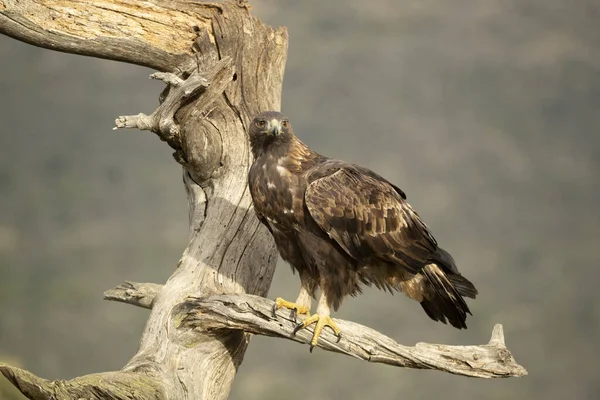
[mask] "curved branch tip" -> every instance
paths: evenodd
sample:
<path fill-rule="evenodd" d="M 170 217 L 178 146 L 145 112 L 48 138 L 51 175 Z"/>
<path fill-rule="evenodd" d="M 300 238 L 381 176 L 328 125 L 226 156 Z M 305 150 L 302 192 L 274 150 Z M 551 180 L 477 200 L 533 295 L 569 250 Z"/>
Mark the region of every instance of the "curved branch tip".
<path fill-rule="evenodd" d="M 501 347 L 505 347 L 505 342 L 503 328 L 502 324 L 496 324 L 493 329 L 490 341 L 489 340 L 489 345 L 493 345 Z"/>
<path fill-rule="evenodd" d="M 33 399 L 49 399 L 53 398 L 53 392 L 51 388 L 51 382 L 39 377 L 28 371 L 2 363 L 0 363 L 0 373 L 7 379 L 27 397 Z"/>

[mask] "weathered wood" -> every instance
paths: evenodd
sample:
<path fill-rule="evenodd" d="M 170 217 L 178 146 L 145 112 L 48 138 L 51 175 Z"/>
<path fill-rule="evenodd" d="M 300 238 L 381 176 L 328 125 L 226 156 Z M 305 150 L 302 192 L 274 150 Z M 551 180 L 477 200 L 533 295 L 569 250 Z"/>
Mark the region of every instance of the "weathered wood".
<path fill-rule="evenodd" d="M 234 79 L 235 73 L 230 56 L 216 62 L 204 78 L 198 70 L 193 70 L 189 76 L 184 80 L 171 73 L 155 73 L 150 76 L 154 79 L 160 79 L 169 85 L 162 103 L 150 116 L 142 113 L 132 116 L 120 116 L 115 121 L 115 129 L 124 128 L 134 128 L 151 131 L 158 135 L 160 139 L 166 142 L 175 150 L 174 157 L 182 166 L 186 167 L 188 158 L 182 147 L 183 143 L 179 125 L 175 121 L 175 114 L 185 103 L 201 92 L 201 99 L 196 105 L 196 110 L 203 110 L 215 102 L 219 97 L 223 96 L 225 89 Z M 219 139 L 214 135 L 206 135 L 213 140 L 212 145 L 201 149 L 187 149 L 191 155 L 199 156 L 202 165 L 207 162 L 203 159 L 212 158 L 210 165 L 203 165 L 196 169 L 202 176 L 195 176 L 200 182 L 210 178 L 210 174 L 216 167 L 216 163 L 220 153 L 213 149 Z M 204 111 L 202 117 L 208 116 L 215 108 Z M 183 139 L 188 139 L 189 134 Z"/>
<path fill-rule="evenodd" d="M 151 283 L 139 283 L 126 281 L 125 283 L 104 292 L 104 299 L 135 305 L 144 308 L 151 309 L 158 294 L 162 290 L 163 285 Z"/>
<path fill-rule="evenodd" d="M 188 1 L 155 0 L 151 1 L 125 0 L 0 0 L 0 33 L 33 45 L 54 50 L 115 60 L 146 66 L 161 71 L 178 72 L 178 68 L 183 64 L 187 66 L 193 65 L 193 50 L 191 45 L 197 37 L 198 32 L 211 31 L 214 15 L 223 11 L 222 4 L 200 4 Z"/>
<path fill-rule="evenodd" d="M 138 373 L 108 372 L 97 374 L 92 374 L 66 381 L 60 380 L 52 381 L 40 378 L 27 371 L 0 363 L 0 372 L 24 394 L 31 399 L 53 399 L 57 400 L 68 399 L 163 399 L 170 398 L 168 393 L 165 393 L 159 379 L 150 373 Z"/>
<path fill-rule="evenodd" d="M 344 320 L 334 319 L 343 332 L 343 338 L 338 342 L 337 337 L 327 330 L 322 333 L 317 347 L 367 361 L 401 367 L 421 369 L 432 369 L 465 376 L 483 378 L 519 377 L 527 375 L 526 369 L 517 363 L 505 344 L 502 325 L 498 324 L 494 327 L 489 344 L 473 346 L 454 346 L 437 344 L 419 343 L 412 347 L 401 345 L 390 338 L 368 327 Z M 312 328 L 292 334 L 297 322 L 292 320 L 289 310 L 279 309 L 273 317 L 272 310 L 274 302 L 265 298 L 249 295 L 219 295 L 206 298 L 190 297 L 187 304 L 182 304 L 179 308 L 180 329 L 192 329 L 196 332 L 210 331 L 237 330 L 255 334 L 283 338 L 302 343 L 309 344 L 312 337 Z M 151 309 L 152 300 L 159 291 L 154 283 L 127 283 L 105 292 L 105 299 L 124 302 Z"/>
<path fill-rule="evenodd" d="M 117 128 L 135 127 L 154 132 L 175 150 L 175 158 L 183 167 L 183 180 L 188 197 L 190 225 L 188 245 L 174 272 L 165 285 L 129 283 L 104 293 L 106 298 L 150 308 L 151 312 L 137 353 L 121 371 L 93 374 L 66 381 L 48 381 L 20 369 L 1 364 L 0 372 L 31 399 L 217 399 L 227 398 L 237 367 L 241 363 L 251 333 L 289 338 L 294 324 L 280 311 L 274 319 L 269 314 L 272 302 L 264 298 L 270 285 L 276 261 L 276 254 L 271 237 L 254 216 L 246 183 L 246 175 L 252 159 L 246 132 L 251 117 L 264 110 L 279 110 L 288 39 L 285 28 L 272 29 L 251 16 L 245 2 L 202 3 L 192 0 L 0 0 L 0 33 L 40 47 L 148 66 L 163 72 L 152 75 L 167 84 L 158 109 L 149 115 L 118 117 Z M 516 363 L 504 345 L 500 327 L 491 343 L 483 346 L 450 346 L 419 344 L 414 347 L 402 346 L 368 328 L 345 321 L 338 321 L 346 336 L 337 345 L 327 333 L 323 334 L 319 347 L 372 361 L 407 367 L 436 369 L 471 376 L 522 376 L 527 372 Z M 302 330 L 294 340 L 306 342 L 310 332 Z"/>
<path fill-rule="evenodd" d="M 279 108 L 287 41 L 286 30 L 273 30 L 250 17 L 247 10 L 229 3 L 213 16 L 212 30 L 199 35 L 195 47 L 201 58 L 197 68 L 199 76 L 207 79 L 208 83 L 198 80 L 205 88 L 195 100 L 182 102 L 175 116 L 180 129 L 167 131 L 175 136 L 166 141 L 176 150 L 177 158 L 184 166 L 184 181 L 188 196 L 190 215 L 190 236 L 189 243 L 176 269 L 156 298 L 138 352 L 122 371 L 159 370 L 170 398 L 183 399 L 226 399 L 237 368 L 241 362 L 249 339 L 247 334 L 232 331 L 221 336 L 192 334 L 175 328 L 179 322 L 173 311 L 192 294 L 205 296 L 224 293 L 251 293 L 264 296 L 269 288 L 276 259 L 272 240 L 254 216 L 246 184 L 246 174 L 252 160 L 245 130 L 253 115 L 264 109 Z M 195 77 L 194 73 L 179 77 L 187 80 L 168 91 L 162 104 L 171 103 L 171 97 L 180 98 L 187 81 Z"/>
<path fill-rule="evenodd" d="M 483 378 L 516 377 L 527 375 L 527 371 L 515 361 L 510 352 L 505 346 L 502 325 L 497 324 L 494 328 L 491 340 L 485 345 L 456 346 L 436 344 L 419 343 L 411 347 L 398 344 L 392 339 L 372 329 L 353 322 L 335 319 L 336 324 L 342 331 L 342 339 L 338 342 L 337 337 L 330 331 L 325 329 L 319 339 L 317 347 L 371 362 L 388 364 L 394 366 L 421 369 L 432 369 L 465 376 Z M 309 344 L 312 337 L 312 328 L 300 330 L 296 335 L 292 333 L 296 324 L 291 317 L 291 311 L 282 309 L 277 311 L 274 318 L 272 314 L 273 301 L 261 297 L 249 295 L 222 295 L 205 298 L 190 297 L 187 305 L 180 307 L 181 319 L 181 327 L 202 331 L 240 330 L 256 334 L 283 338 Z"/>
<path fill-rule="evenodd" d="M 22 370 L 3 365 L 0 371 L 28 396 L 35 399 L 109 398 L 116 399 L 226 399 L 249 340 L 249 335 L 234 330 L 219 337 L 175 329 L 180 322 L 172 311 L 193 295 L 206 296 L 225 293 L 249 293 L 264 296 L 269 288 L 276 260 L 272 239 L 254 216 L 246 183 L 246 174 L 251 162 L 251 154 L 246 133 L 247 124 L 255 114 L 268 109 L 279 109 L 283 76 L 287 50 L 287 31 L 283 28 L 273 30 L 250 15 L 248 8 L 238 2 L 202 3 L 191 1 L 160 1 L 109 0 L 81 1 L 55 0 L 26 1 L 0 0 L 0 32 L 32 44 L 57 50 L 134 63 L 173 73 L 156 76 L 169 84 L 162 97 L 162 106 L 148 118 L 126 119 L 125 126 L 133 125 L 154 131 L 174 149 L 176 158 L 184 167 L 183 175 L 190 211 L 190 233 L 188 245 L 173 274 L 149 304 L 152 310 L 136 354 L 121 371 L 89 375 L 68 381 L 46 381 Z"/>

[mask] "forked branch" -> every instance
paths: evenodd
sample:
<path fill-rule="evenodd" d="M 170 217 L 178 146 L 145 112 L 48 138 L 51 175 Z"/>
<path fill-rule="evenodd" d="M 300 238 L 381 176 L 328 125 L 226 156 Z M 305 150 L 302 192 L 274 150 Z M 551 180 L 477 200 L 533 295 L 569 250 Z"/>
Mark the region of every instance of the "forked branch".
<path fill-rule="evenodd" d="M 163 101 L 151 115 L 141 114 L 126 116 L 119 116 L 115 121 L 115 129 L 124 128 L 134 128 L 151 131 L 175 148 L 180 148 L 181 144 L 178 137 L 179 133 L 179 126 L 174 119 L 175 113 L 190 99 L 204 90 L 200 105 L 195 107 L 201 109 L 215 101 L 217 97 L 222 95 L 227 85 L 232 81 L 234 74 L 231 58 L 227 57 L 217 62 L 206 78 L 197 70 L 193 70 L 187 79 L 183 80 L 173 73 L 159 72 L 151 74 L 149 78 L 160 80 L 169 85 L 168 92 Z"/>
<path fill-rule="evenodd" d="M 419 343 L 412 347 L 398 344 L 392 339 L 370 328 L 352 322 L 336 319 L 336 324 L 342 329 L 343 337 L 339 343 L 332 333 L 326 330 L 322 333 L 317 347 L 368 361 L 402 367 L 438 370 L 459 375 L 484 378 L 518 377 L 527 375 L 527 371 L 516 362 L 505 345 L 502 325 L 498 324 L 494 327 L 489 343 L 482 345 L 459 346 Z M 178 329 L 191 329 L 201 332 L 225 330 L 239 330 L 255 334 L 289 339 L 302 343 L 309 343 L 313 333 L 308 330 L 301 330 L 295 335 L 291 334 L 296 324 L 287 311 L 279 310 L 273 318 L 272 311 L 273 301 L 261 297 L 249 295 L 220 295 L 206 298 L 191 297 L 183 304 L 178 307 L 180 315 L 177 319 L 182 321 Z M 105 299 L 124 302 L 144 307 L 152 302 L 152 284 L 127 283 L 105 293 Z"/>

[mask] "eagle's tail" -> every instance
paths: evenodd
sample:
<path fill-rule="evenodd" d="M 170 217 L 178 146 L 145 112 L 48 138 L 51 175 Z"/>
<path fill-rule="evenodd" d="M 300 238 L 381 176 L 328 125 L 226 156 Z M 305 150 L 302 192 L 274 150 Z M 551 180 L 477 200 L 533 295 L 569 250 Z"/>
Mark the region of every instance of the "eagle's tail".
<path fill-rule="evenodd" d="M 471 313 L 463 297 L 475 298 L 477 291 L 473 284 L 459 273 L 453 259 L 447 252 L 442 249 L 438 249 L 431 259 L 431 263 L 428 264 L 420 271 L 426 279 L 427 295 L 420 304 L 431 319 L 445 323 L 449 321 L 451 325 L 459 329 L 466 328 L 466 315 Z"/>

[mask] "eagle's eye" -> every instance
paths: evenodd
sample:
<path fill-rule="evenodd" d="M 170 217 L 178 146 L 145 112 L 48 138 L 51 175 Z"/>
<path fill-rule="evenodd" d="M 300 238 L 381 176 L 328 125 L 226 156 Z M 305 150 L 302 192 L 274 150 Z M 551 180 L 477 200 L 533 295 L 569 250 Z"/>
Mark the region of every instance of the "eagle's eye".
<path fill-rule="evenodd" d="M 285 128 L 287 128 L 289 125 L 289 121 L 287 120 L 283 120 L 282 122 L 282 126 Z"/>
<path fill-rule="evenodd" d="M 262 120 L 260 120 L 256 122 L 256 125 L 257 127 L 262 129 L 265 128 L 266 124 L 266 121 Z"/>

